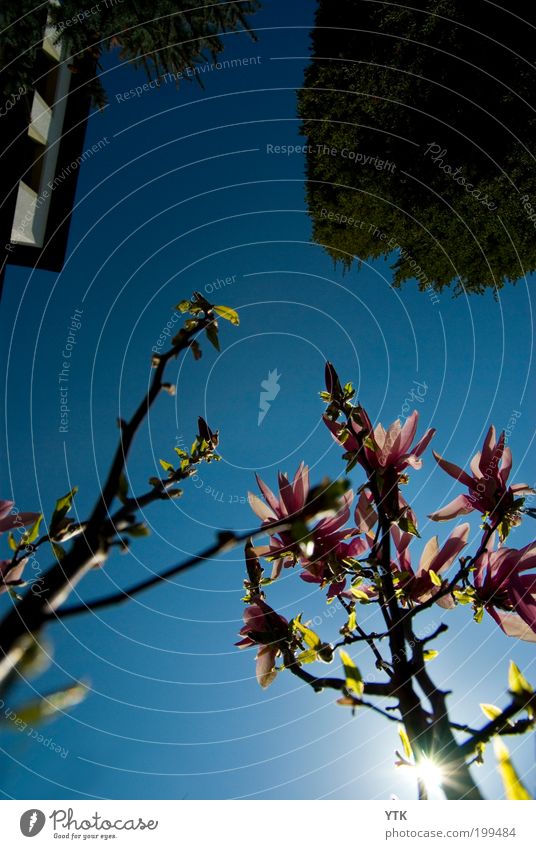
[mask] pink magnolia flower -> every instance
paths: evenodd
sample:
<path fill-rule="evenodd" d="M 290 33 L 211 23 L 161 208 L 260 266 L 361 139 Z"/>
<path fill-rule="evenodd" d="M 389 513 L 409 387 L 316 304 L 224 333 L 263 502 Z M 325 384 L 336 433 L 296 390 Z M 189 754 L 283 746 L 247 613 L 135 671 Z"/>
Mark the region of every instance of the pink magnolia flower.
<path fill-rule="evenodd" d="M 11 512 L 14 505 L 14 501 L 4 500 L 0 500 L 0 534 L 14 529 L 28 526 L 32 524 L 36 521 L 40 514 L 28 512 L 24 513 L 16 512 Z"/>
<path fill-rule="evenodd" d="M 436 432 L 433 428 L 427 430 L 423 437 L 412 447 L 416 434 L 419 415 L 415 409 L 402 426 L 399 418 L 392 423 L 386 431 L 380 422 L 374 429 L 366 411 L 359 407 L 360 424 L 352 418 L 347 425 L 331 420 L 324 415 L 324 420 L 335 439 L 350 453 L 358 451 L 362 443 L 359 462 L 381 472 L 391 468 L 400 474 L 409 466 L 419 470 L 422 466 L 421 456 Z"/>
<path fill-rule="evenodd" d="M 329 557 L 336 557 L 340 542 L 358 533 L 355 529 L 343 529 L 350 517 L 350 508 L 353 498 L 353 493 L 350 489 L 342 498 L 339 510 L 333 515 L 322 518 L 313 528 L 303 541 L 297 541 L 291 531 L 281 531 L 272 535 L 268 546 L 255 548 L 257 555 L 271 558 L 274 562 L 271 578 L 276 580 L 283 568 L 295 565 L 298 560 L 307 568 L 312 564 L 321 564 Z M 299 515 L 306 505 L 310 490 L 308 467 L 301 463 L 291 483 L 285 474 L 279 474 L 279 499 L 275 496 L 271 489 L 257 476 L 257 482 L 266 503 L 252 493 L 248 493 L 249 502 L 256 515 L 267 524 L 288 517 Z"/>
<path fill-rule="evenodd" d="M 265 688 L 269 686 L 276 676 L 275 665 L 276 658 L 280 653 L 280 643 L 288 638 L 288 621 L 277 613 L 259 597 L 255 602 L 244 610 L 243 618 L 245 623 L 239 633 L 244 638 L 235 644 L 240 648 L 244 648 L 255 645 L 259 646 L 256 658 L 256 674 L 257 680 L 261 687 Z"/>
<path fill-rule="evenodd" d="M 355 538 L 348 542 L 338 541 L 330 552 L 315 559 L 304 558 L 300 561 L 305 570 L 300 573 L 300 578 L 309 583 L 322 584 L 329 580 L 329 586 L 327 594 L 328 599 L 338 596 L 345 591 L 347 579 L 343 571 L 344 560 L 357 557 L 371 550 L 369 545 L 363 538 Z"/>
<path fill-rule="evenodd" d="M 513 508 L 515 498 L 534 492 L 527 484 L 522 483 L 506 486 L 512 465 L 512 454 L 510 448 L 505 446 L 505 434 L 503 430 L 497 441 L 495 428 L 491 425 L 486 436 L 482 450 L 475 455 L 470 464 L 472 476 L 455 464 L 445 460 L 437 453 L 433 452 L 438 465 L 451 476 L 469 488 L 468 495 L 460 495 L 440 510 L 434 512 L 428 517 L 436 521 L 445 521 L 477 510 L 482 514 L 497 514 L 499 510 L 503 515 Z"/>
<path fill-rule="evenodd" d="M 437 536 L 432 537 L 426 544 L 422 552 L 417 573 L 412 568 L 409 546 L 414 537 L 410 534 L 401 532 L 398 527 L 392 525 L 391 532 L 397 554 L 398 563 L 394 565 L 394 571 L 406 572 L 408 576 L 402 579 L 402 585 L 407 595 L 415 602 L 422 603 L 427 601 L 439 592 L 440 588 L 433 580 L 431 573 L 441 577 L 458 557 L 467 544 L 470 528 L 467 522 L 456 527 L 440 550 Z M 454 600 L 450 594 L 440 598 L 436 601 L 441 607 L 448 608 L 454 607 Z"/>
<path fill-rule="evenodd" d="M 478 558 L 474 575 L 474 583 L 479 601 L 483 602 L 486 610 L 495 620 L 507 636 L 516 637 L 527 641 L 536 642 L 536 574 L 523 574 L 536 565 L 536 540 L 519 550 L 506 548 L 493 549 L 493 540 L 487 550 Z"/>
<path fill-rule="evenodd" d="M 24 568 L 27 562 L 27 557 L 18 562 L 15 566 L 11 566 L 12 562 L 11 560 L 0 561 L 0 595 L 6 592 L 11 588 L 15 588 L 23 583 L 22 576 Z"/>
<path fill-rule="evenodd" d="M 357 529 L 359 533 L 370 534 L 379 519 L 374 504 L 372 493 L 366 490 L 362 490 L 357 503 L 354 516 Z"/>
<path fill-rule="evenodd" d="M 18 528 L 22 528 L 33 524 L 38 518 L 40 514 L 29 512 L 21 513 L 13 510 L 14 502 L 7 500 L 0 500 L 0 534 Z M 8 591 L 9 588 L 18 586 L 23 583 L 22 579 L 22 575 L 27 559 L 23 558 L 14 567 L 11 560 L 0 561 L 0 595 Z"/>

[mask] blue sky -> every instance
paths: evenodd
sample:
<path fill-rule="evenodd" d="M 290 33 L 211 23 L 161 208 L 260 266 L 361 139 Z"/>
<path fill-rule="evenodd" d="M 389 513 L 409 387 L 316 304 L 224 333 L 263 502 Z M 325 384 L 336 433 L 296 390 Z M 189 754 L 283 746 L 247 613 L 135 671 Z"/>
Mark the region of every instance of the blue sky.
<path fill-rule="evenodd" d="M 273 485 L 278 467 L 293 473 L 302 458 L 311 465 L 313 481 L 340 473 L 339 451 L 320 422 L 323 363 L 329 357 L 345 380 L 353 380 L 372 418 L 388 423 L 400 414 L 417 381 L 422 389 L 421 428 L 438 427 L 435 448 L 462 465 L 477 451 L 490 422 L 503 429 L 516 411 L 510 443 L 514 453 L 514 480 L 536 481 L 533 460 L 532 291 L 525 280 L 493 297 L 454 298 L 446 291 L 436 304 L 412 282 L 399 292 L 390 287 L 390 262 L 380 261 L 343 275 L 320 246 L 313 245 L 304 200 L 304 156 L 267 154 L 267 144 L 299 145 L 295 98 L 307 56 L 313 3 L 275 1 L 257 15 L 258 42 L 228 34 L 225 59 L 260 56 L 259 64 L 204 74 L 205 87 L 166 85 L 126 101 L 115 97 L 145 81 L 141 73 L 111 64 L 105 79 L 111 105 L 90 118 L 86 147 L 103 142 L 81 168 L 67 264 L 60 275 L 9 268 L 0 310 L 7 410 L 5 422 L 2 497 L 14 497 L 21 509 L 50 511 L 56 498 L 78 484 L 77 509 L 82 518 L 90 508 L 117 441 L 116 417 L 133 411 L 150 377 L 150 353 L 178 301 L 197 289 L 240 312 L 240 327 L 223 326 L 221 354 L 205 345 L 201 362 L 188 358 L 170 369 L 178 388 L 176 399 L 163 395 L 139 437 L 128 469 L 132 486 L 139 493 L 180 439 L 191 441 L 199 414 L 221 432 L 222 463 L 203 467 L 180 501 L 147 509 L 152 536 L 137 542 L 131 555 L 114 557 L 78 589 L 82 599 L 97 598 L 167 566 L 210 543 L 218 529 L 255 527 L 254 517 L 244 499 L 257 471 Z M 396 729 L 363 712 L 354 719 L 328 694 L 317 695 L 284 673 L 265 693 L 255 683 L 253 654 L 233 648 L 241 624 L 243 565 L 239 552 L 204 566 L 123 606 L 49 628 L 55 654 L 50 669 L 23 690 L 42 692 L 84 678 L 93 689 L 85 703 L 46 727 L 45 735 L 69 753 L 63 757 L 19 732 L 1 733 L 1 792 L 17 798 L 377 798 L 414 796 L 412 781 L 393 769 Z M 479 722 L 479 701 L 502 703 L 509 657 L 536 681 L 533 647 L 504 638 L 489 617 L 478 627 L 464 608 L 452 612 L 432 670 L 439 684 L 454 691 L 451 702 L 456 720 Z M 287 572 L 267 598 L 285 616 L 323 617 L 318 631 L 333 640 L 341 623 L 298 575 Z M 422 472 L 413 473 L 408 491 L 419 514 L 424 538 L 437 531 L 424 516 L 458 491 L 427 454 Z M 70 364 L 68 433 L 59 433 L 59 375 L 71 316 L 76 308 L 82 313 Z M 533 739 L 521 738 L 511 748 L 530 789 L 536 790 Z M 276 368 L 281 389 L 260 427 L 257 423 L 261 383 Z M 477 774 L 487 797 L 501 795 L 491 755 Z M 530 541 L 528 520 L 513 538 L 516 546 Z M 364 670 L 370 669 L 365 653 L 355 655 Z M 212 292 L 210 286 L 229 277 L 232 282 Z M 439 622 L 439 608 L 422 625 Z M 451 529 L 440 525 L 440 539 Z"/>

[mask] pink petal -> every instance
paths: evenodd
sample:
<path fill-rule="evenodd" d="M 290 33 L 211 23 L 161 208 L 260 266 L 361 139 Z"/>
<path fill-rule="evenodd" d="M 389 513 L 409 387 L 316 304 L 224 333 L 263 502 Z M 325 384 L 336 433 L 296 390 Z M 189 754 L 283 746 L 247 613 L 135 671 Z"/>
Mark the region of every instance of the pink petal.
<path fill-rule="evenodd" d="M 428 572 L 431 566 L 438 554 L 439 550 L 438 537 L 434 535 L 426 544 L 421 555 L 419 566 L 416 575 L 417 577 L 422 576 L 424 572 Z"/>
<path fill-rule="evenodd" d="M 370 548 L 369 543 L 366 539 L 357 537 L 347 544 L 346 552 L 346 556 L 351 557 L 357 557 L 360 555 L 368 552 Z"/>
<path fill-rule="evenodd" d="M 39 518 L 40 514 L 31 512 L 24 513 L 11 514 L 0 519 L 0 533 L 11 530 L 15 528 L 22 528 L 32 524 Z"/>
<path fill-rule="evenodd" d="M 477 452 L 470 462 L 470 468 L 475 478 L 480 478 L 481 476 L 480 468 L 481 452 Z"/>
<path fill-rule="evenodd" d="M 372 495 L 362 491 L 357 503 L 354 516 L 357 527 L 360 533 L 367 533 L 371 531 L 377 523 L 378 519 L 374 506 Z"/>
<path fill-rule="evenodd" d="M 384 448 L 384 451 L 390 455 L 397 455 L 401 453 L 401 444 L 402 428 L 400 420 L 396 419 L 389 427 L 387 431 Z"/>
<path fill-rule="evenodd" d="M 304 507 L 309 491 L 309 468 L 302 462 L 298 468 L 293 483 L 293 491 L 296 502 L 299 506 L 298 509 L 302 509 Z"/>
<path fill-rule="evenodd" d="M 280 494 L 280 500 L 284 509 L 282 512 L 289 515 L 296 513 L 300 508 L 294 495 L 292 487 L 286 475 L 279 473 L 278 478 Z"/>
<path fill-rule="evenodd" d="M 243 611 L 244 628 L 250 631 L 261 631 L 265 629 L 264 620 L 264 612 L 258 604 L 254 604 L 245 608 L 244 613 Z"/>
<path fill-rule="evenodd" d="M 421 470 L 423 463 L 423 461 L 415 455 L 406 455 L 401 458 L 406 464 L 410 466 L 416 470 Z"/>
<path fill-rule="evenodd" d="M 519 483 L 517 484 L 513 484 L 510 488 L 511 492 L 518 495 L 525 494 L 536 494 L 536 490 L 524 483 Z"/>
<path fill-rule="evenodd" d="M 354 436 L 350 435 L 345 442 L 341 442 L 340 435 L 344 427 L 342 424 L 332 421 L 325 416 L 323 416 L 323 420 L 326 425 L 332 434 L 333 438 L 341 445 L 343 446 L 346 451 L 356 451 L 359 447 L 356 439 Z"/>
<path fill-rule="evenodd" d="M 10 561 L 4 561 L 0 562 L 0 594 L 7 592 L 9 588 L 6 584 L 16 584 L 21 580 L 24 568 L 27 562 L 27 558 L 23 558 L 14 568 L 9 568 Z"/>
<path fill-rule="evenodd" d="M 536 566 L 536 541 L 533 541 L 526 546 L 519 550 L 519 558 L 517 566 L 518 571 L 523 571 L 532 568 Z"/>
<path fill-rule="evenodd" d="M 499 473 L 499 476 L 504 486 L 506 486 L 506 483 L 511 471 L 512 465 L 512 453 L 510 447 L 505 447 L 504 449 L 501 466 Z"/>
<path fill-rule="evenodd" d="M 436 428 L 429 428 L 423 436 L 418 442 L 414 448 L 412 452 L 413 456 L 419 457 L 426 449 L 436 432 Z"/>
<path fill-rule="evenodd" d="M 460 495 L 444 507 L 428 516 L 428 517 L 434 521 L 447 521 L 461 515 L 465 515 L 471 512 L 475 509 L 470 499 L 464 495 Z"/>
<path fill-rule="evenodd" d="M 257 474 L 255 476 L 260 490 L 265 500 L 273 510 L 275 515 L 278 515 L 279 507 L 279 501 L 276 497 L 272 491 Z"/>
<path fill-rule="evenodd" d="M 434 458 L 440 467 L 448 474 L 470 488 L 474 487 L 474 479 L 472 478 L 463 470 L 457 465 L 442 458 L 437 452 L 433 451 Z"/>
<path fill-rule="evenodd" d="M 0 500 L 0 519 L 5 518 L 10 512 L 10 511 L 14 505 L 14 501 L 4 500 Z"/>
<path fill-rule="evenodd" d="M 510 583 L 508 590 L 510 598 L 514 604 L 515 612 L 519 614 L 531 629 L 536 632 L 536 600 L 523 586 L 521 582 L 514 581 Z"/>
<path fill-rule="evenodd" d="M 306 570 L 301 572 L 299 576 L 304 582 L 317 584 L 321 582 L 321 578 L 317 576 Z"/>
<path fill-rule="evenodd" d="M 429 564 L 428 569 L 432 569 L 437 575 L 444 571 L 448 569 L 461 552 L 466 547 L 471 525 L 464 523 L 455 528 L 441 549 Z"/>
<path fill-rule="evenodd" d="M 398 449 L 401 454 L 405 454 L 408 453 L 416 434 L 419 415 L 415 409 L 412 414 L 406 420 L 400 434 L 400 441 Z"/>
<path fill-rule="evenodd" d="M 493 452 L 496 445 L 496 434 L 494 426 L 491 425 L 485 438 L 480 461 L 480 470 L 484 476 L 488 471 L 488 469 L 493 457 Z"/>
<path fill-rule="evenodd" d="M 409 546 L 413 538 L 411 534 L 401 532 L 399 528 L 395 525 L 391 525 L 391 533 L 397 554 L 399 563 L 402 570 L 412 573 L 411 558 L 409 550 Z"/>
<path fill-rule="evenodd" d="M 454 609 L 456 606 L 453 596 L 449 592 L 449 594 L 443 596 L 436 600 L 436 604 L 444 609 Z"/>
<path fill-rule="evenodd" d="M 245 638 L 235 643 L 234 645 L 240 649 L 250 647 L 256 644 L 254 642 L 251 638 L 247 637 L 243 637 Z"/>
<path fill-rule="evenodd" d="M 248 500 L 252 510 L 262 521 L 275 521 L 278 517 L 274 513 L 274 511 L 259 498 L 254 494 L 248 491 Z"/>
<path fill-rule="evenodd" d="M 338 530 L 348 522 L 350 515 L 350 506 L 353 500 L 354 494 L 352 490 L 348 490 L 341 498 L 341 506 L 334 516 L 320 520 L 314 530 L 319 531 L 322 535 L 331 534 Z"/>
<path fill-rule="evenodd" d="M 271 579 L 276 580 L 280 575 L 283 569 L 284 565 L 284 558 L 280 558 L 273 563 L 271 574 Z"/>
<path fill-rule="evenodd" d="M 257 680 L 262 688 L 267 688 L 273 681 L 277 674 L 274 668 L 277 654 L 277 648 L 268 645 L 264 645 L 259 648 L 256 658 L 256 674 Z"/>
<path fill-rule="evenodd" d="M 489 606 L 485 608 L 495 620 L 499 626 L 507 636 L 531 642 L 536 642 L 536 633 L 522 620 L 520 616 L 515 613 L 507 613 L 499 611 Z"/>
<path fill-rule="evenodd" d="M 383 426 L 379 423 L 374 430 L 374 440 L 376 443 L 380 452 L 381 453 L 389 451 L 389 447 L 386 441 L 387 439 L 387 435 L 385 430 Z"/>

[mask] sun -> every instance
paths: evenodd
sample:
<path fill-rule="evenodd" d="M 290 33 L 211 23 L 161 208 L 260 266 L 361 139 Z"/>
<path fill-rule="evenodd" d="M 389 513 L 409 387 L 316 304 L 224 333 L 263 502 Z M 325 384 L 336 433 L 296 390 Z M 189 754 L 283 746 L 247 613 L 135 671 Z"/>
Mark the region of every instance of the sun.
<path fill-rule="evenodd" d="M 417 772 L 418 776 L 424 784 L 428 792 L 440 792 L 442 788 L 442 783 L 444 779 L 444 773 L 441 767 L 430 758 L 423 757 L 415 767 Z"/>

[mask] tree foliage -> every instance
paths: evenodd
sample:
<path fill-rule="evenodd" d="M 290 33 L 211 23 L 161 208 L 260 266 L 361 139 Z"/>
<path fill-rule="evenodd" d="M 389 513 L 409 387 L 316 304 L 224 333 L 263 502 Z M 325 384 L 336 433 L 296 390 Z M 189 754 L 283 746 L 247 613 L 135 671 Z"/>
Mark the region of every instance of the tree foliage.
<path fill-rule="evenodd" d="M 532 25 L 522 20 L 535 14 L 522 0 L 512 0 L 507 10 L 481 0 L 415 0 L 410 8 L 362 0 L 320 1 L 312 41 L 313 54 L 298 101 L 303 133 L 307 138 L 307 198 L 315 240 L 346 266 L 388 255 L 396 244 L 399 252 L 394 265 L 394 286 L 416 276 L 421 290 L 430 285 L 438 291 L 454 282 L 456 291 L 480 292 L 515 280 L 536 267 L 536 178 L 531 150 L 536 120 L 533 105 L 535 44 Z"/>
<path fill-rule="evenodd" d="M 2 91 L 6 99 L 25 87 L 31 88 L 35 77 L 35 62 L 47 12 L 51 21 L 56 25 L 60 38 L 66 43 L 72 72 L 78 72 L 99 62 L 102 55 L 113 49 L 118 49 L 120 58 L 144 69 L 150 80 L 166 74 L 178 75 L 187 68 L 209 59 L 215 60 L 224 49 L 225 41 L 221 34 L 243 28 L 248 30 L 247 16 L 258 8 L 259 0 L 243 0 L 239 2 L 216 2 L 201 0 L 195 4 L 180 0 L 161 0 L 151 3 L 135 3 L 105 0 L 90 7 L 68 0 L 44 8 L 26 0 L 22 3 L 10 1 L 3 4 L 0 15 L 3 43 L 0 53 L 0 62 L 5 70 Z M 95 78 L 92 85 L 93 100 L 101 106 L 106 103 L 105 91 L 99 79 Z"/>

